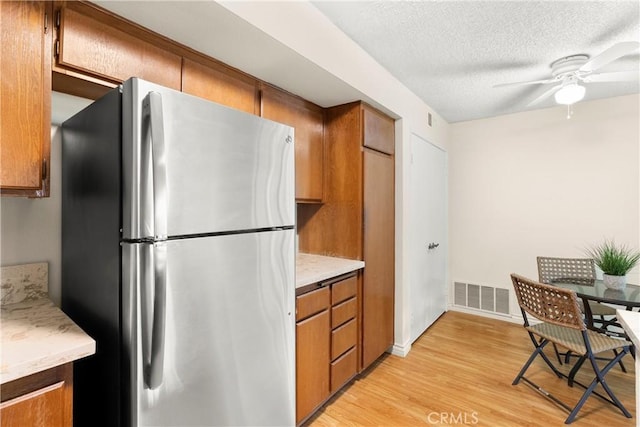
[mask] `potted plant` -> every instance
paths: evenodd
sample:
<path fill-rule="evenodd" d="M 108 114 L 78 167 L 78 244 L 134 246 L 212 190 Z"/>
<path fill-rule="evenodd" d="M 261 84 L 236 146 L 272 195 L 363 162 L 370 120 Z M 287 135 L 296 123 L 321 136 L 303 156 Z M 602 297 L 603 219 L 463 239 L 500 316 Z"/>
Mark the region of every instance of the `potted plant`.
<path fill-rule="evenodd" d="M 631 249 L 624 245 L 616 245 L 613 240 L 607 240 L 603 243 L 595 246 L 587 250 L 588 255 L 592 257 L 595 263 L 603 272 L 603 281 L 606 286 L 611 289 L 623 289 L 626 285 L 626 273 L 630 270 L 637 264 L 640 259 L 640 252 Z"/>

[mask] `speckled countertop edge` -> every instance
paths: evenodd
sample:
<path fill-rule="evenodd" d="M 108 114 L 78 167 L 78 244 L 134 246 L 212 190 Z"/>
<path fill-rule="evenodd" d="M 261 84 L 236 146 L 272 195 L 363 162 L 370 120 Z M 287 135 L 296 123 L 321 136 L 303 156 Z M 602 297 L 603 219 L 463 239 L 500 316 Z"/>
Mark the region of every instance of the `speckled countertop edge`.
<path fill-rule="evenodd" d="M 95 341 L 85 333 L 48 298 L 47 291 L 48 270 L 46 262 L 19 266 L 5 267 L 1 269 L 3 296 L 0 314 L 0 385 L 4 383 L 85 357 L 95 353 Z"/>
<path fill-rule="evenodd" d="M 296 288 L 319 282 L 363 268 L 365 265 L 364 261 L 302 253 L 298 253 L 296 259 Z"/>

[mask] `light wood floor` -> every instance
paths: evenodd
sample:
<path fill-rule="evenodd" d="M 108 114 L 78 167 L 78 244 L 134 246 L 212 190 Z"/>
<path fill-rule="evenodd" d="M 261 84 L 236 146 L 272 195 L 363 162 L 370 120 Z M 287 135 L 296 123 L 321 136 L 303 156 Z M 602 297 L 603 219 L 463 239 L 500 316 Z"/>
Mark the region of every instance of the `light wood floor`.
<path fill-rule="evenodd" d="M 309 427 L 340 426 L 411 426 L 448 425 L 503 426 L 562 426 L 568 414 L 523 382 L 516 386 L 510 385 L 533 349 L 528 336 L 521 325 L 458 312 L 447 312 L 416 341 L 407 357 L 403 358 L 391 355 L 383 356 L 373 367 L 338 394 L 305 425 Z M 606 377 L 608 384 L 635 418 L 628 419 L 615 407 L 594 396 L 588 399 L 572 426 L 636 426 L 634 360 L 628 356 L 624 359 L 628 372 L 624 373 L 617 367 L 613 368 Z M 526 375 L 573 408 L 584 390 L 579 387 L 569 388 L 565 380 L 557 379 L 538 357 Z M 593 377 L 591 368 L 586 362 L 576 378 L 587 385 Z M 568 370 L 565 366 L 561 370 L 567 374 Z"/>

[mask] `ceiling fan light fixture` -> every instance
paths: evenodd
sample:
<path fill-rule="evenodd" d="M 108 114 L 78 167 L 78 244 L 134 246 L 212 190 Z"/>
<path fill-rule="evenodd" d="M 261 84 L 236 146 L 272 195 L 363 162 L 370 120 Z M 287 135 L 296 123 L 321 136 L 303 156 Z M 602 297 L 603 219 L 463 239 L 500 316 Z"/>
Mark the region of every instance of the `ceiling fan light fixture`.
<path fill-rule="evenodd" d="M 554 94 L 554 96 L 556 103 L 564 105 L 571 105 L 583 99 L 585 95 L 585 87 L 577 84 L 578 83 L 572 83 L 563 87 Z"/>

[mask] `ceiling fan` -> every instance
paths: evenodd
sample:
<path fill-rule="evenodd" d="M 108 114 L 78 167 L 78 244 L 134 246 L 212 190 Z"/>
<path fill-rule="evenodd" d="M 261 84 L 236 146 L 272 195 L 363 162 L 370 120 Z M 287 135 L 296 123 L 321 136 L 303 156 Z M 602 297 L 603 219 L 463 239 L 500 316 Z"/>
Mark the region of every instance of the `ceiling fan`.
<path fill-rule="evenodd" d="M 572 55 L 558 59 L 550 64 L 551 72 L 551 77 L 546 79 L 493 85 L 497 87 L 514 86 L 540 84 L 556 84 L 527 104 L 527 106 L 534 105 L 553 95 L 555 100 L 558 104 L 571 105 L 583 99 L 586 91 L 584 84 L 602 82 L 631 81 L 638 79 L 640 72 L 638 68 L 632 70 L 597 73 L 598 70 L 621 57 L 632 53 L 640 48 L 640 42 L 634 41 L 616 43 L 598 55 L 592 58 L 584 54 Z"/>

